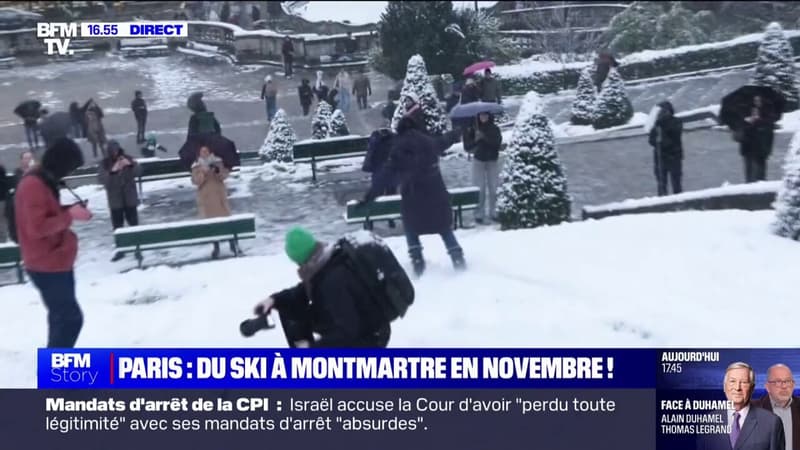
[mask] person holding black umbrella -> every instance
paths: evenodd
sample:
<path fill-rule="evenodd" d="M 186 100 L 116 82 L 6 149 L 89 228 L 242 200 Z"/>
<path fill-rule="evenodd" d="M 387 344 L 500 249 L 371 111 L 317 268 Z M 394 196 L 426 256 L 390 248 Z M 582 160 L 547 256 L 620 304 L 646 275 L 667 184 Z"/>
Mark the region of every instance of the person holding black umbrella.
<path fill-rule="evenodd" d="M 766 163 L 772 151 L 776 118 L 775 110 L 770 104 L 766 103 L 760 95 L 755 95 L 753 100 L 749 116 L 745 117 L 741 126 L 740 135 L 740 152 L 744 160 L 745 179 L 747 183 L 766 180 Z"/>
<path fill-rule="evenodd" d="M 83 324 L 83 314 L 76 298 L 74 268 L 78 247 L 78 238 L 70 228 L 74 221 L 88 222 L 92 216 L 84 200 L 67 207 L 62 206 L 59 199 L 60 188 L 63 184 L 63 179 L 83 164 L 83 153 L 73 140 L 61 137 L 44 154 L 40 166 L 31 169 L 20 181 L 15 194 L 15 217 L 20 248 L 24 265 L 34 286 L 38 289 L 47 310 L 49 327 L 47 347 L 52 348 L 73 348 L 78 338 Z"/>

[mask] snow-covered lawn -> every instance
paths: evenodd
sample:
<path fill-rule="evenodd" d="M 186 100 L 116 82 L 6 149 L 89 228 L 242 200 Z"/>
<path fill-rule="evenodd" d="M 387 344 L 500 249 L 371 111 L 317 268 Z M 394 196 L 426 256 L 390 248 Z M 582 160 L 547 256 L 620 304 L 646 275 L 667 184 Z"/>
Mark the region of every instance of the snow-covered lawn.
<path fill-rule="evenodd" d="M 723 211 L 636 215 L 507 233 L 485 228 L 458 231 L 470 267 L 466 273 L 455 275 L 439 237 L 423 237 L 430 270 L 415 283 L 417 298 L 408 315 L 393 326 L 392 347 L 535 347 L 782 346 L 798 344 L 793 315 L 780 313 L 793 310 L 797 297 L 795 280 L 800 244 L 768 234 L 773 212 Z M 78 295 L 87 320 L 77 345 L 88 347 L 244 347 L 249 346 L 284 347 L 280 330 L 265 331 L 250 339 L 240 337 L 237 324 L 250 315 L 253 304 L 272 292 L 296 282 L 295 268 L 284 255 L 263 255 L 173 268 L 164 266 L 118 274 L 107 264 L 77 268 Z M 35 349 L 46 341 L 46 316 L 36 291 L 29 285 L 0 288 L 4 308 L 0 323 L 0 387 L 32 387 L 35 383 Z M 393 238 L 387 241 L 402 261 L 407 264 L 403 239 Z"/>

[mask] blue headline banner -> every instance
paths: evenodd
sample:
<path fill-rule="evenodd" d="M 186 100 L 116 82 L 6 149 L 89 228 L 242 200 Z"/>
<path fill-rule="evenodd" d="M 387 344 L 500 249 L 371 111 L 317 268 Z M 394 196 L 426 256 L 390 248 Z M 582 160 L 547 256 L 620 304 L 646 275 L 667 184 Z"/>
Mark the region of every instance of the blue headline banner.
<path fill-rule="evenodd" d="M 333 389 L 395 389 L 435 388 L 454 389 L 479 388 L 655 388 L 659 352 L 654 350 L 621 349 L 325 349 L 38 349 L 38 388 L 43 389 L 263 389 Z"/>

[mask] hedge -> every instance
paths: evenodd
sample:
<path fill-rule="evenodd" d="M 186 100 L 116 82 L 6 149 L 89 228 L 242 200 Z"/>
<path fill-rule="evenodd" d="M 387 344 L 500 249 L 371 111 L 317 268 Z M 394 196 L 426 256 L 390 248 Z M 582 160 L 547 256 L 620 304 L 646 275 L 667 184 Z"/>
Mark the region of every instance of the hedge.
<path fill-rule="evenodd" d="M 755 63 L 762 33 L 744 36 L 730 41 L 679 48 L 672 52 L 656 51 L 646 51 L 632 54 L 620 60 L 619 72 L 625 80 L 632 80 L 665 76 Z M 503 74 L 503 67 L 498 67 L 496 71 L 501 79 L 504 93 L 508 95 L 523 95 L 531 90 L 544 94 L 556 92 L 563 89 L 575 89 L 582 67 L 538 71 L 525 74 Z M 800 30 L 785 30 L 786 35 L 792 45 L 795 55 L 800 54 Z"/>

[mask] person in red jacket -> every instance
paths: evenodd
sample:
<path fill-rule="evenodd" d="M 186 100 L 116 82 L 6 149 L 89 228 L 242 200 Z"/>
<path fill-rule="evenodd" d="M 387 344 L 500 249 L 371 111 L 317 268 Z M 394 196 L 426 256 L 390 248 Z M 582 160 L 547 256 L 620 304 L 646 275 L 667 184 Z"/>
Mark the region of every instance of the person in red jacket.
<path fill-rule="evenodd" d="M 48 313 L 48 348 L 73 348 L 83 325 L 83 316 L 75 295 L 74 265 L 78 248 L 77 235 L 69 229 L 73 221 L 89 221 L 91 214 L 83 202 L 65 207 L 60 204 L 59 190 L 64 178 L 84 163 L 81 150 L 75 142 L 65 137 L 55 142 L 45 153 L 39 166 L 30 170 L 20 181 L 15 194 L 15 219 L 19 244 L 25 268 L 33 284 L 39 291 Z"/>

